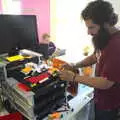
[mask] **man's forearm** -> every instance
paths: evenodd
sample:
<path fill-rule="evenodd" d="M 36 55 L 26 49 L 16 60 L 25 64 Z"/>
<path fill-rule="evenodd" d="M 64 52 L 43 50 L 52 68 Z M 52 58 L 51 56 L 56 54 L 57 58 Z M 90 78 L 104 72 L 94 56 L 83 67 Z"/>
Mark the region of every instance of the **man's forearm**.
<path fill-rule="evenodd" d="M 94 53 L 93 55 L 89 56 L 83 60 L 77 63 L 76 62 L 75 68 L 80 68 L 84 67 L 89 66 L 96 63 L 97 59 L 96 61 L 96 57 Z"/>
<path fill-rule="evenodd" d="M 84 84 L 95 88 L 103 89 L 107 89 L 111 87 L 114 83 L 115 82 L 106 79 L 102 77 L 96 77 L 82 76 L 76 75 L 75 80 L 76 82 Z"/>

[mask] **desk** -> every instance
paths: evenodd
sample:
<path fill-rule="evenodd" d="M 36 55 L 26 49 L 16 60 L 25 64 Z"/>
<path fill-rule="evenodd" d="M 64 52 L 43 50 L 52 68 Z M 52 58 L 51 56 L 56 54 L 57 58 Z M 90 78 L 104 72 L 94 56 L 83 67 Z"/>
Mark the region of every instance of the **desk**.
<path fill-rule="evenodd" d="M 72 110 L 73 108 L 73 111 L 63 112 L 61 112 L 62 117 L 63 116 L 60 120 L 79 120 L 75 118 L 77 113 L 78 113 L 90 102 L 93 98 L 93 93 L 94 89 L 90 87 L 80 84 L 79 86 L 80 92 L 80 94 L 79 94 L 72 99 L 68 102 L 71 108 Z M 84 116 L 81 116 L 81 119 L 79 117 L 79 119 L 80 120 L 84 120 L 83 119 Z M 44 120 L 48 120 L 46 117 Z M 86 117 L 86 114 L 85 115 Z"/>
<path fill-rule="evenodd" d="M 80 93 L 78 95 L 69 101 L 70 106 L 75 110 L 68 115 L 66 120 L 74 120 L 74 116 L 85 107 L 85 104 L 86 106 L 88 102 L 89 103 L 93 98 L 93 91 L 94 89 L 90 87 L 80 84 L 79 86 L 79 90 L 81 91 L 77 91 Z"/>

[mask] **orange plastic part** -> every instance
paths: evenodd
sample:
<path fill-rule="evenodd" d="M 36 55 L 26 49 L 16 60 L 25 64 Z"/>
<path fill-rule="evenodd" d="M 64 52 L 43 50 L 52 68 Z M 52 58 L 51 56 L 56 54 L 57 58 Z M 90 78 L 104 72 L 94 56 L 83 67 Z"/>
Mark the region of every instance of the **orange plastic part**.
<path fill-rule="evenodd" d="M 61 118 L 59 117 L 61 116 L 59 112 L 57 112 L 50 114 L 50 116 L 49 117 L 53 119 Z"/>
<path fill-rule="evenodd" d="M 62 66 L 62 65 L 67 64 L 65 61 L 58 59 L 54 58 L 52 61 L 53 65 L 53 67 L 59 69 L 60 70 Z"/>
<path fill-rule="evenodd" d="M 85 67 L 82 69 L 83 75 L 87 76 L 91 76 L 93 71 L 91 66 L 87 67 Z"/>

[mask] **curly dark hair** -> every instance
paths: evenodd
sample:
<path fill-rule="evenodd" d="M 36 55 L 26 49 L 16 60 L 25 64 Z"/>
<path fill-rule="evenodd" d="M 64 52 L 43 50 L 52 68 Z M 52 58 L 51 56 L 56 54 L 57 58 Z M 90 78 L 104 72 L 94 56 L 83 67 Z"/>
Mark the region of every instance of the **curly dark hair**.
<path fill-rule="evenodd" d="M 95 0 L 97 1 L 90 2 L 87 6 L 82 12 L 81 15 L 84 20 L 91 19 L 92 19 L 95 24 L 104 25 L 102 24 L 107 23 L 111 25 L 115 25 L 117 23 L 118 19 L 118 15 L 114 13 L 114 8 L 113 10 L 112 4 L 106 1 L 100 0 Z"/>
<path fill-rule="evenodd" d="M 110 25 L 110 26 L 114 26 L 117 22 L 118 21 L 118 17 L 117 14 L 114 13 L 114 10 L 112 6 L 109 2 L 102 0 L 95 0 L 97 1 L 90 2 L 87 6 L 82 12 L 81 15 L 84 20 L 92 19 L 90 20 L 92 20 L 94 24 L 96 24 L 100 25 L 100 29 L 98 34 L 95 37 L 94 35 L 92 40 L 95 50 L 97 49 L 101 50 L 105 48 L 106 47 L 108 43 L 110 38 L 110 34 L 108 30 L 106 28 L 105 30 L 104 24 L 106 23 Z"/>

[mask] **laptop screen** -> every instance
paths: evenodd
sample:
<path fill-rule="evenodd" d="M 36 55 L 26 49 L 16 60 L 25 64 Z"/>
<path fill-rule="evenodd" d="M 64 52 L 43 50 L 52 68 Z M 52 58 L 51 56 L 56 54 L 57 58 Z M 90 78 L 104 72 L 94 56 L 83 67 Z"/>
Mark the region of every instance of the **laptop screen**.
<path fill-rule="evenodd" d="M 46 60 L 47 58 L 48 60 L 48 44 L 39 43 L 41 44 L 37 45 L 37 48 L 36 46 L 35 51 L 42 54 Z"/>

